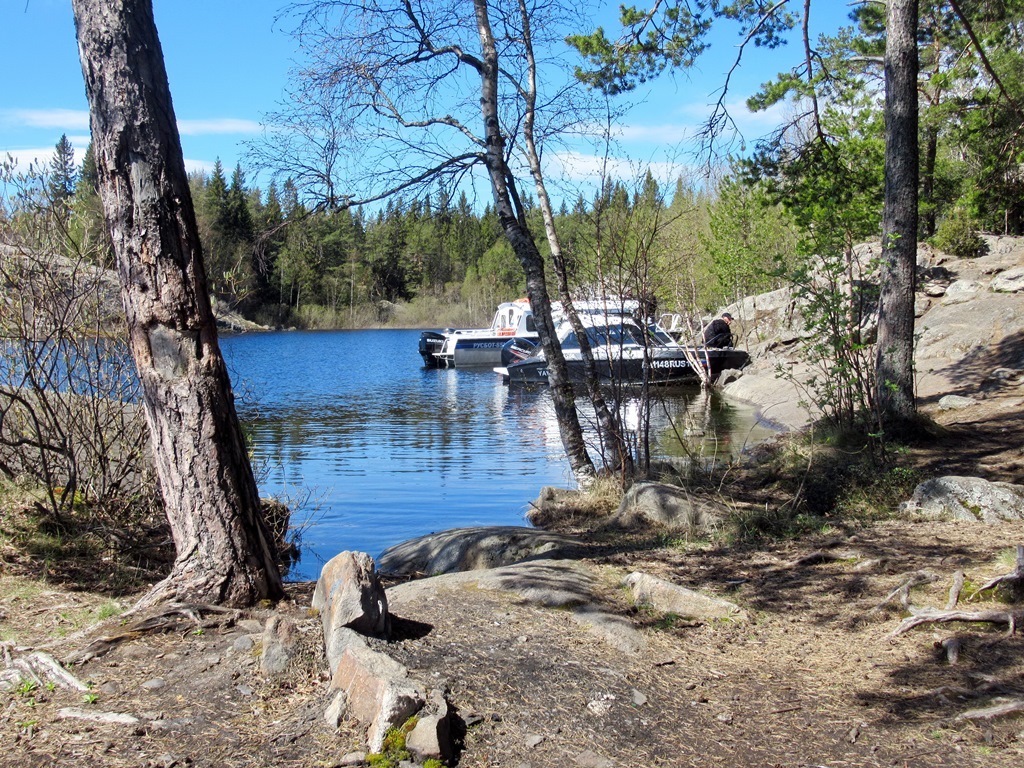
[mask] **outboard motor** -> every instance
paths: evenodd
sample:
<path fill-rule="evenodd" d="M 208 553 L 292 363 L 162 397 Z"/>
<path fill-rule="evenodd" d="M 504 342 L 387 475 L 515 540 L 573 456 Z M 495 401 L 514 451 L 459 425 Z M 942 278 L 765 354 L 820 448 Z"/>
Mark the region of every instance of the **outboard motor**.
<path fill-rule="evenodd" d="M 419 341 L 419 352 L 424 361 L 424 365 L 428 367 L 439 367 L 440 362 L 438 356 L 443 346 L 446 337 L 441 333 L 430 331 L 425 331 L 421 333 Z"/>
<path fill-rule="evenodd" d="M 538 345 L 536 340 L 520 337 L 515 337 L 502 346 L 501 357 L 502 366 L 507 367 L 511 364 L 532 356 L 536 353 Z"/>

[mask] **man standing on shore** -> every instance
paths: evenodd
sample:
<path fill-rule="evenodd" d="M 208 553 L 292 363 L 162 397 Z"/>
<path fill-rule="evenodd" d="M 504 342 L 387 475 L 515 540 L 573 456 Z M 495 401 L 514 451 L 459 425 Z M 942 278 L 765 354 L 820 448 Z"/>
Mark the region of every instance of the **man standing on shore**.
<path fill-rule="evenodd" d="M 733 317 L 730 313 L 724 312 L 721 317 L 714 320 L 704 329 L 704 341 L 706 347 L 723 348 L 728 348 L 733 346 L 733 339 L 730 326 L 733 321 Z"/>

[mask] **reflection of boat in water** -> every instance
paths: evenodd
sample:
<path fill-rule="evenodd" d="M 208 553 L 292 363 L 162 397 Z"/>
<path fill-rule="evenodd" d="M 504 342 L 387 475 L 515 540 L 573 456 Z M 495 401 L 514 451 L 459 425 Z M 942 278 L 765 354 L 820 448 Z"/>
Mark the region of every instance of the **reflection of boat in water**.
<path fill-rule="evenodd" d="M 579 315 L 591 347 L 598 378 L 607 383 L 669 385 L 700 381 L 703 368 L 713 381 L 723 370 L 743 368 L 749 361 L 749 356 L 743 350 L 681 346 L 656 326 L 646 328 L 627 315 L 610 317 L 596 313 Z M 516 338 L 508 341 L 502 351 L 503 367 L 494 369 L 509 383 L 538 384 L 548 382 L 548 366 L 542 350 L 532 340 Z M 580 381 L 585 378 L 585 364 L 576 334 L 569 322 L 563 319 L 556 330 L 571 380 Z"/>
<path fill-rule="evenodd" d="M 512 338 L 535 339 L 537 335 L 532 309 L 526 298 L 500 304 L 489 328 L 469 329 L 446 329 L 440 332 L 426 331 L 421 334 L 419 342 L 419 352 L 426 367 L 437 367 L 493 366 L 501 362 L 501 348 Z"/>

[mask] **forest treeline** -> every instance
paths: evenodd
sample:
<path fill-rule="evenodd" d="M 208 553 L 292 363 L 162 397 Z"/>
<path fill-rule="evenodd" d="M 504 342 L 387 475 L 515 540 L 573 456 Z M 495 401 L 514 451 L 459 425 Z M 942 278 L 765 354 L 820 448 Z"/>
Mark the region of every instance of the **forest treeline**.
<path fill-rule="evenodd" d="M 662 311 L 707 312 L 745 295 L 808 280 L 810 259 L 848 259 L 852 244 L 880 236 L 883 192 L 884 126 L 880 66 L 885 37 L 883 10 L 865 6 L 853 12 L 856 25 L 817 42 L 815 77 L 781 74 L 747 102 L 754 111 L 785 102 L 794 105 L 791 120 L 740 157 L 678 179 L 606 178 L 587 193 L 556 203 L 555 225 L 574 288 L 583 292 L 598 285 L 618 293 L 654 295 Z M 440 178 L 432 190 L 412 197 L 393 196 L 373 207 L 338 207 L 339 198 L 306 197 L 287 175 L 262 187 L 249 183 L 241 165 L 229 172 L 218 162 L 211 172 L 190 174 L 210 293 L 218 302 L 265 326 L 321 328 L 464 325 L 486 321 L 497 302 L 524 295 L 524 273 L 492 209 Z M 998 9 L 971 8 L 971 27 L 959 22 L 944 2 L 922 4 L 919 23 L 919 238 L 961 256 L 977 251 L 977 232 L 1024 233 L 1024 150 L 1019 129 L 1024 98 L 1024 64 L 1016 0 Z M 5 169 L 4 241 L 17 242 L 19 221 L 45 213 L 57 223 L 66 249 L 97 263 L 113 264 L 97 192 L 98 182 L 91 146 L 79 163 L 66 137 L 60 137 L 51 162 L 20 183 L 10 162 Z M 540 209 L 526 199 L 526 221 L 545 257 L 549 256 Z"/>

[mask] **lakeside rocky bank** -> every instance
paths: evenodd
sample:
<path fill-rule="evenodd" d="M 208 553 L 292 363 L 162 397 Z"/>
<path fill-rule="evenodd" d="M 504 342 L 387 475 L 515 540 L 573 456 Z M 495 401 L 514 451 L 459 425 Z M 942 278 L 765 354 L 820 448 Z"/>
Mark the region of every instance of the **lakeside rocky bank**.
<path fill-rule="evenodd" d="M 1024 248 L 1016 239 L 988 238 L 989 252 L 975 259 L 953 259 L 921 249 L 918 382 L 923 409 L 944 429 L 933 442 L 908 448 L 906 463 L 922 484 L 952 475 L 978 480 L 898 497 L 883 515 L 829 517 L 795 537 L 725 536 L 729 525 L 766 525 L 762 515 L 793 498 L 776 457 L 742 462 L 704 488 L 639 485 L 613 510 L 580 508 L 571 493 L 545 490 L 530 513 L 546 527 L 450 532 L 396 546 L 374 563 L 358 553 L 338 556 L 317 584 L 292 584 L 286 603 L 242 612 L 177 605 L 154 615 L 111 618 L 84 632 L 75 627 L 103 613 L 110 599 L 15 575 L 5 575 L 0 610 L 8 684 L 0 730 L 10 747 L 0 758 L 9 765 L 230 766 L 424 765 L 430 758 L 473 767 L 763 765 L 1018 766 L 1024 754 L 1024 638 L 1014 629 L 1023 618 L 1013 574 L 1023 568 L 1014 553 L 1024 539 L 1024 390 Z M 806 377 L 791 353 L 802 333 L 792 298 L 778 292 L 731 307 L 756 363 L 725 391 L 759 405 L 765 417 L 794 429 L 812 420 L 799 390 L 774 375 L 780 366 Z M 814 453 L 796 442 L 786 445 L 804 467 L 800 489 L 837 484 L 842 465 L 855 461 L 838 447 Z M 384 740 L 391 724 L 408 729 L 404 753 Z M 70 663 L 65 674 L 47 660 Z"/>

